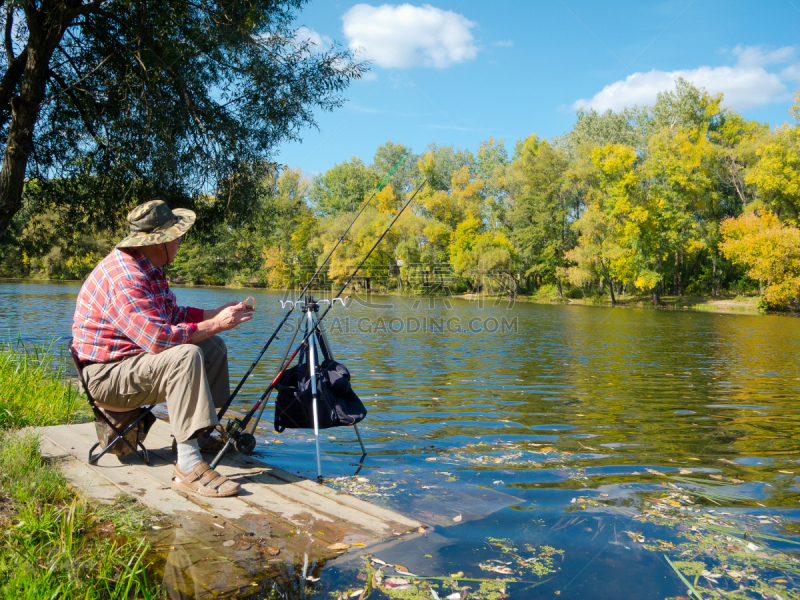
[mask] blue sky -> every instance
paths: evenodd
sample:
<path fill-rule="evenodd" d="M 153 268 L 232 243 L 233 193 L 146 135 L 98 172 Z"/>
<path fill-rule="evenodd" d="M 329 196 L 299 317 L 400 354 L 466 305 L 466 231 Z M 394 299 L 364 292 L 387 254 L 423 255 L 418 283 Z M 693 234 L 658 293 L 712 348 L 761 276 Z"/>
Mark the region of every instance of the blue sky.
<path fill-rule="evenodd" d="M 713 92 L 724 91 L 727 104 L 750 118 L 778 125 L 790 120 L 791 94 L 800 87 L 800 0 L 737 1 L 707 0 L 670 0 L 662 2 L 603 2 L 580 0 L 517 1 L 435 0 L 430 4 L 374 4 L 312 0 L 298 17 L 299 34 L 327 47 L 333 41 L 358 50 L 359 57 L 373 60 L 371 73 L 345 90 L 346 104 L 332 113 L 317 113 L 320 131 L 304 130 L 302 143 L 284 143 L 276 157 L 279 162 L 315 175 L 357 155 L 369 164 L 377 147 L 386 141 L 401 142 L 419 153 L 431 142 L 476 150 L 483 139 L 504 138 L 510 153 L 516 141 L 533 133 L 548 138 L 567 132 L 574 124 L 576 107 L 585 103 L 601 110 L 651 102 L 660 89 L 670 88 L 678 74 Z"/>

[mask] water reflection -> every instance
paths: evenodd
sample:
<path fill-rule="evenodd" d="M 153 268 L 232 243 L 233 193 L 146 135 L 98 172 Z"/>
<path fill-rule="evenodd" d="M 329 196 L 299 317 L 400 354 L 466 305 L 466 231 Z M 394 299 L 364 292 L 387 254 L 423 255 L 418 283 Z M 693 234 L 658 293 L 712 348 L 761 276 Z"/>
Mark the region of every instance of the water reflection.
<path fill-rule="evenodd" d="M 577 493 L 592 497 L 595 501 L 633 506 L 644 501 L 636 495 L 661 488 L 665 475 L 689 471 L 695 476 L 724 478 L 728 484 L 738 481 L 766 510 L 779 509 L 786 518 L 796 518 L 800 422 L 795 401 L 800 383 L 800 320 L 784 317 L 518 304 L 509 309 L 454 299 L 447 306 L 405 298 L 386 297 L 331 310 L 328 334 L 337 359 L 350 367 L 354 386 L 370 412 L 361 429 L 370 453 L 360 474 L 368 482 L 347 491 L 448 527 L 460 515 L 459 527 L 449 527 L 439 552 L 419 540 L 414 554 L 428 554 L 457 571 L 459 562 L 478 563 L 467 556 L 489 536 L 515 539 L 540 538 L 565 551 L 571 566 L 555 576 L 551 591 L 562 590 L 562 597 L 620 597 L 611 571 L 633 569 L 643 574 L 653 565 L 653 555 L 611 545 L 597 559 L 592 535 L 578 528 L 529 530 L 531 519 L 540 519 L 553 528 L 560 518 L 546 512 L 569 510 Z M 0 334 L 30 342 L 55 336 L 61 341 L 68 337 L 77 284 L 4 282 L 0 284 Z M 256 296 L 257 320 L 226 335 L 234 377 L 245 371 L 282 314 L 279 292 L 185 288 L 176 290 L 180 303 L 208 308 L 249 295 Z M 257 453 L 264 460 L 311 478 L 315 473 L 313 440 L 305 430 L 276 434 L 268 421 L 259 428 Z M 323 432 L 323 473 L 333 480 L 352 477 L 358 466 L 359 446 L 351 429 L 334 429 Z M 282 334 L 245 386 L 234 409 L 245 411 L 271 379 L 287 336 Z M 665 562 L 655 572 L 672 577 L 663 589 L 642 574 L 641 598 L 683 593 Z M 415 323 L 445 318 L 452 326 L 415 327 Z M 469 323 L 490 324 L 477 332 Z M 565 586 L 567 570 L 576 583 Z M 351 486 L 351 478 L 330 485 Z"/>

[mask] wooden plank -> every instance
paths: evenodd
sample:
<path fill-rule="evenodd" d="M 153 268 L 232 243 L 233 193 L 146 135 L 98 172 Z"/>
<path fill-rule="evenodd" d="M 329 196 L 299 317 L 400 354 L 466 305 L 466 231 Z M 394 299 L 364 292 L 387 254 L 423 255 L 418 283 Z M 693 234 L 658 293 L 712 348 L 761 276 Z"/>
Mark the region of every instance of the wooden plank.
<path fill-rule="evenodd" d="M 121 490 L 137 498 L 144 504 L 166 514 L 212 512 L 194 504 L 176 494 L 159 479 L 148 473 L 143 476 L 132 470 L 131 465 L 119 462 L 116 456 L 105 455 L 101 460 L 101 465 L 95 466 L 86 464 L 86 468 L 99 477 L 108 481 Z M 40 432 L 43 438 L 76 456 L 88 455 L 88 449 L 91 444 L 86 444 L 85 426 L 61 426 L 46 428 Z M 166 467 L 154 467 L 152 475 L 158 470 Z"/>
<path fill-rule="evenodd" d="M 363 500 L 344 494 L 320 484 L 294 475 L 279 468 L 267 464 L 251 456 L 243 456 L 230 451 L 219 465 L 219 471 L 227 476 L 244 476 L 251 481 L 260 484 L 259 489 L 267 488 L 277 494 L 336 518 L 342 519 L 381 535 L 389 535 L 395 532 L 405 532 L 418 529 L 421 523 L 387 509 L 373 505 Z M 171 448 L 172 438 L 167 424 L 160 422 L 154 425 L 148 438 L 149 442 L 152 437 L 154 447 Z M 260 504 L 260 494 L 248 499 L 270 511 L 269 504 Z"/>
<path fill-rule="evenodd" d="M 40 436 L 40 450 L 42 456 L 57 461 L 62 472 L 70 485 L 79 493 L 92 500 L 112 504 L 121 493 L 121 489 L 109 482 L 104 478 L 98 477 L 96 473 L 85 464 L 45 437 Z"/>
<path fill-rule="evenodd" d="M 315 532 L 322 540 L 347 538 L 366 542 L 375 542 L 377 537 L 387 537 L 417 530 L 421 523 L 393 512 L 268 465 L 254 458 L 233 453 L 227 456 L 219 467 L 220 472 L 243 484 L 243 491 L 236 498 L 208 498 L 190 494 L 180 494 L 171 489 L 171 479 L 173 472 L 170 429 L 168 423 L 157 421 L 148 437 L 150 465 L 144 466 L 132 455 L 122 458 L 112 455 L 105 455 L 97 466 L 85 466 L 95 475 L 100 475 L 119 489 L 138 497 L 154 508 L 168 514 L 182 511 L 201 510 L 232 521 L 252 518 L 253 514 L 270 514 L 295 527 Z M 93 423 L 45 428 L 42 433 L 49 440 L 78 460 L 84 460 L 96 439 Z M 85 471 L 81 477 L 87 480 L 92 477 Z M 102 495 L 110 497 L 107 490 Z"/>
<path fill-rule="evenodd" d="M 161 492 L 159 496 L 162 501 L 165 494 L 182 497 L 189 503 L 229 520 L 243 519 L 253 513 L 265 511 L 298 527 L 309 528 L 319 521 L 333 521 L 335 517 L 317 512 L 307 505 L 296 503 L 268 489 L 244 489 L 237 497 L 225 498 L 205 497 L 171 490 L 173 467 L 171 460 L 163 458 L 171 455 L 171 449 L 162 447 L 150 448 L 150 466 L 144 466 L 133 455 L 123 458 L 124 462 L 115 456 L 105 456 L 101 458 L 98 466 L 92 469 L 142 499 L 149 487 L 138 489 L 143 481 L 154 481 Z M 85 425 L 71 426 L 66 430 L 61 426 L 53 431 L 48 430 L 47 435 L 61 441 L 62 445 L 68 445 L 75 452 L 87 451 L 94 439 L 94 430 Z M 221 464 L 220 471 L 237 481 L 244 475 Z"/>
<path fill-rule="evenodd" d="M 259 550 L 259 543 L 279 547 L 281 561 L 293 561 L 307 553 L 312 560 L 327 560 L 337 555 L 327 547 L 337 541 L 374 543 L 378 540 L 365 529 L 303 504 L 271 490 L 295 486 L 285 482 L 275 485 L 265 485 L 251 480 L 258 477 L 258 471 L 238 465 L 225 465 L 237 478 L 247 480 L 244 492 L 237 498 L 206 498 L 191 494 L 181 495 L 169 487 L 173 469 L 170 443 L 150 445 L 151 464 L 147 467 L 130 456 L 122 460 L 112 455 L 104 456 L 96 466 L 85 464 L 89 447 L 96 441 L 93 424 L 61 426 L 40 429 L 42 454 L 59 461 L 72 484 L 93 496 L 96 492 L 103 500 L 110 501 L 121 492 L 129 493 L 156 510 L 172 517 L 174 528 L 158 532 L 156 544 L 167 549 L 164 584 L 177 593 L 184 592 L 198 598 L 212 598 L 242 590 L 249 591 L 251 582 L 263 576 L 264 557 Z M 222 545 L 232 540 L 237 541 L 233 547 Z"/>

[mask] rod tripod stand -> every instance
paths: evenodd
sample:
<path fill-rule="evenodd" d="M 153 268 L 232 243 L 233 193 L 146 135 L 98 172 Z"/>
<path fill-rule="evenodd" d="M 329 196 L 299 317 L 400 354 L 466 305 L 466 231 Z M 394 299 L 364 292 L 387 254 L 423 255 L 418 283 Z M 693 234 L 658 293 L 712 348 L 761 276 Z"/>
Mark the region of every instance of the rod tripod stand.
<path fill-rule="evenodd" d="M 322 478 L 320 448 L 318 408 L 317 369 L 317 357 L 321 355 L 333 360 L 333 354 L 325 331 L 318 318 L 319 307 L 321 303 L 332 303 L 327 300 L 316 300 L 308 294 L 303 300 L 295 301 L 281 301 L 282 307 L 292 306 L 301 308 L 302 314 L 298 319 L 297 324 L 283 354 L 278 371 L 282 368 L 293 347 L 297 337 L 301 330 L 306 341 L 306 352 L 312 392 L 312 404 L 314 428 L 317 477 Z M 353 425 L 362 453 L 359 463 L 361 466 L 367 454 L 358 426 L 355 422 Z M 250 428 L 249 434 L 253 436 L 260 420 L 269 397 L 268 393 L 257 416 Z M 344 306 L 344 300 L 335 297 L 332 302 L 341 302 Z"/>

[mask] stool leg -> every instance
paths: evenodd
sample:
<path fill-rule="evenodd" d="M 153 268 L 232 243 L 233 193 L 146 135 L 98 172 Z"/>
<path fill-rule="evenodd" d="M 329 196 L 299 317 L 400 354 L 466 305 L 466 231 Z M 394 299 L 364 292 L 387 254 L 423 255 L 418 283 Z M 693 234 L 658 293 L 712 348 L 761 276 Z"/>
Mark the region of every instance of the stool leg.
<path fill-rule="evenodd" d="M 146 466 L 149 466 L 149 457 L 148 452 L 146 448 L 140 441 L 138 444 L 142 451 L 143 457 L 143 461 Z M 137 454 L 138 456 L 138 451 Z"/>
<path fill-rule="evenodd" d="M 90 450 L 90 464 L 95 465 L 98 463 L 99 459 L 103 457 L 113 445 L 113 443 L 110 444 L 99 453 L 93 457 L 91 455 L 92 451 L 101 444 L 98 441 Z"/>
<path fill-rule="evenodd" d="M 88 464 L 92 465 L 96 465 L 98 460 L 99 460 L 100 456 L 93 457 L 93 453 L 95 449 L 99 446 L 100 446 L 100 442 L 96 442 L 90 449 L 89 453 Z"/>

